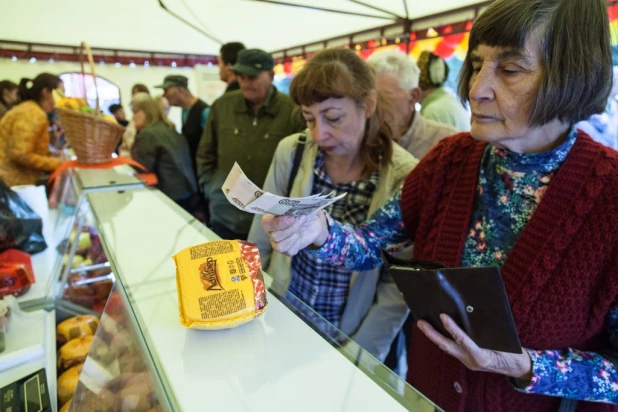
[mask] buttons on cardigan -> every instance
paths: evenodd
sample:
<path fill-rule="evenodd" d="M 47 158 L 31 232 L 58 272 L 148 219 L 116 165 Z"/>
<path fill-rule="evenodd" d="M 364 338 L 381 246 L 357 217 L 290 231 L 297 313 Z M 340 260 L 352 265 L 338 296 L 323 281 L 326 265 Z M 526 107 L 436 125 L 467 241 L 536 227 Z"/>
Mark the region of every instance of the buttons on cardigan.
<path fill-rule="evenodd" d="M 466 310 L 468 313 L 472 313 L 474 310 L 475 309 L 471 306 L 467 306 L 466 309 Z"/>
<path fill-rule="evenodd" d="M 463 390 L 460 384 L 456 380 L 453 385 L 454 388 L 457 393 L 461 394 L 463 391 Z"/>

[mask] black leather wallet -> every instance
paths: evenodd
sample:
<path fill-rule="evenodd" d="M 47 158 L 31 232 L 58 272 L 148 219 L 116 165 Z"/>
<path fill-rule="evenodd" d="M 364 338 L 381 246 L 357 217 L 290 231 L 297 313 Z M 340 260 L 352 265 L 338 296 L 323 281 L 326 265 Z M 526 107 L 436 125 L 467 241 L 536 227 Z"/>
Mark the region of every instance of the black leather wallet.
<path fill-rule="evenodd" d="M 468 335 L 479 347 L 502 352 L 521 353 L 522 349 L 514 322 L 510 306 L 500 272 L 499 267 L 461 268 L 449 268 L 438 263 L 413 259 L 400 259 L 383 252 L 383 257 L 391 275 L 415 319 L 428 321 L 433 327 L 445 336 L 452 339 L 452 337 L 443 326 L 439 316 L 444 313 L 450 316 Z"/>

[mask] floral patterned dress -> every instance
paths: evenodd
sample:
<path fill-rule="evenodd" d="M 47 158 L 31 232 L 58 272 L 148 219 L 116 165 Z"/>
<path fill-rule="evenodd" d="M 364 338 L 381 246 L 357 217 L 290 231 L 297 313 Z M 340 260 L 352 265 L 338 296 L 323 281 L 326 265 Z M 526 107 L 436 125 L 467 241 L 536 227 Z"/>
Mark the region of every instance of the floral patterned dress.
<path fill-rule="evenodd" d="M 488 145 L 482 159 L 473 215 L 461 259 L 461 266 L 502 266 L 542 198 L 553 177 L 575 143 L 577 132 L 574 128 L 562 144 L 551 151 L 538 154 L 520 154 L 498 149 Z M 614 308 L 606 317 L 606 331 L 615 350 L 602 355 L 573 349 L 536 351 L 528 349 L 533 365 L 533 379 L 525 384 L 509 380 L 518 391 L 581 400 L 618 403 L 618 368 L 611 360 L 618 362 L 618 308 Z M 403 223 L 400 189 L 384 206 L 362 225 L 357 227 L 341 224 L 329 217 L 330 233 L 328 241 L 323 248 L 311 252 L 331 262 L 362 270 L 376 266 L 381 260 L 380 249 L 396 251 L 410 242 Z"/>

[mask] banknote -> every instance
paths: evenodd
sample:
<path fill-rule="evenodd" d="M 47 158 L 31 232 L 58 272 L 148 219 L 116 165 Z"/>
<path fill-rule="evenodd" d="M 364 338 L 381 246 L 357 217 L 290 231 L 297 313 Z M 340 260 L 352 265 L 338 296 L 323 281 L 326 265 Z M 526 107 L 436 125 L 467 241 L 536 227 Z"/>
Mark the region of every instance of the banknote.
<path fill-rule="evenodd" d="M 307 197 L 296 198 L 284 197 L 263 191 L 248 178 L 236 162 L 228 175 L 222 187 L 224 193 L 229 202 L 239 209 L 250 213 L 259 214 L 268 214 L 280 216 L 292 216 L 296 217 L 313 213 L 327 207 L 337 201 L 346 196 L 346 192 L 337 196 L 335 192 L 325 194 L 321 193 Z"/>

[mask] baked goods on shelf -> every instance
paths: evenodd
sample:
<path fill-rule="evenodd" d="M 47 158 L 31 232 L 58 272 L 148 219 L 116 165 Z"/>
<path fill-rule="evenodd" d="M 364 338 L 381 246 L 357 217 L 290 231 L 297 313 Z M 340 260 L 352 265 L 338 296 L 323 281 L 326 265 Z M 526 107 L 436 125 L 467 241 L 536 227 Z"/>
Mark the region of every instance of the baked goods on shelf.
<path fill-rule="evenodd" d="M 69 369 L 62 374 L 58 379 L 57 385 L 57 389 L 58 399 L 60 404 L 64 404 L 69 401 L 72 397 L 79 381 L 79 377 L 82 371 L 83 364 L 80 364 Z"/>
<path fill-rule="evenodd" d="M 68 411 L 70 407 L 71 402 L 70 400 L 64 404 L 59 411 L 60 412 L 68 412 Z"/>
<path fill-rule="evenodd" d="M 58 369 L 59 373 L 79 364 L 84 363 L 90 349 L 92 343 L 93 337 L 92 335 L 88 336 L 83 336 L 69 341 L 60 348 L 58 355 Z"/>
<path fill-rule="evenodd" d="M 78 338 L 82 336 L 90 336 L 94 335 L 99 324 L 99 320 L 96 316 L 90 315 L 77 315 L 77 316 L 67 319 L 57 325 L 57 340 L 60 346 L 62 345 L 70 340 Z"/>

